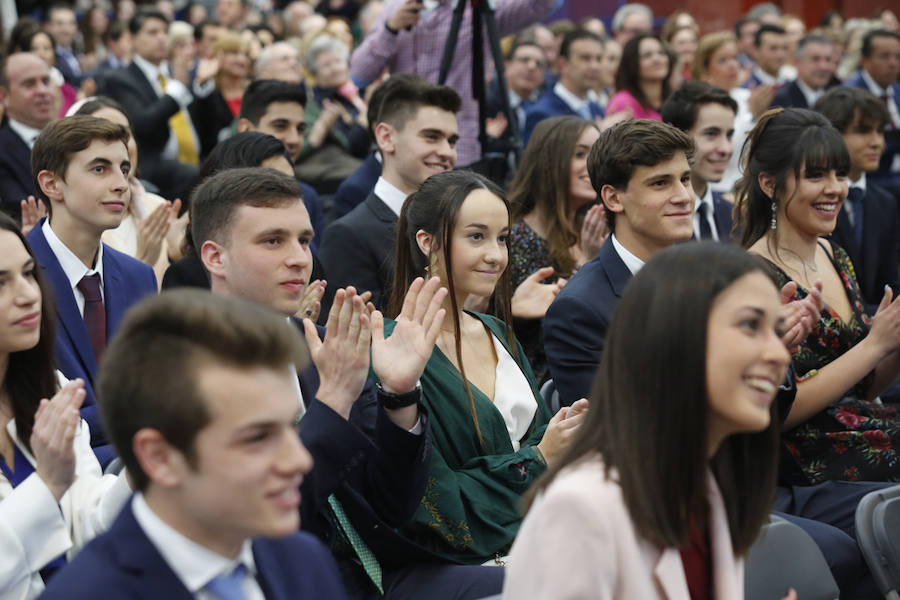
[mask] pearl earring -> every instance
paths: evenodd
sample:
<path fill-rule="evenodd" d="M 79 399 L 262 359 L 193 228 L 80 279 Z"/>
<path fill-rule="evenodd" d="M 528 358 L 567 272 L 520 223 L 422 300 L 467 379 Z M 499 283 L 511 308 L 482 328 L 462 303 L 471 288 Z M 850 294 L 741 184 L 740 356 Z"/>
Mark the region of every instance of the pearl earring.
<path fill-rule="evenodd" d="M 771 208 L 772 212 L 770 228 L 775 231 L 777 223 L 776 218 L 776 203 L 774 199 L 773 198 Z"/>

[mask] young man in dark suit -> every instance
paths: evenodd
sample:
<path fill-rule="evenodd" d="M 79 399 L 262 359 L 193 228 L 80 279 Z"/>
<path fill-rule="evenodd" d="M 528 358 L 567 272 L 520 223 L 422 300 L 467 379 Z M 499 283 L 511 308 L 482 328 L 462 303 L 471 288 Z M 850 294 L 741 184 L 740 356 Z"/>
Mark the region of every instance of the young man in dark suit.
<path fill-rule="evenodd" d="M 359 598 L 375 598 L 380 588 L 388 598 L 480 598 L 500 591 L 503 573 L 495 568 L 449 565 L 395 532 L 413 516 L 424 493 L 431 449 L 427 415 L 419 408 L 417 382 L 430 355 L 441 320 L 440 302 L 447 292 L 439 289 L 437 280 L 413 285 L 407 299 L 423 309 L 416 315 L 404 313 L 398 317 L 400 335 L 383 340 L 380 313 L 370 313 L 352 288 L 338 291 L 325 329 L 294 319 L 311 267 L 309 244 L 313 232 L 294 180 L 266 169 L 236 169 L 219 173 L 197 188 L 192 205 L 192 234 L 211 279 L 212 294 L 235 296 L 269 307 L 302 328 L 313 363 L 300 373 L 296 391 L 301 405 L 300 436 L 317 463 L 303 483 L 302 526 L 326 540 L 337 556 L 348 588 Z M 373 324 L 372 367 L 382 383 L 374 395 L 369 382 L 369 323 Z M 364 547 L 352 542 L 350 528 L 359 535 Z"/>
<path fill-rule="evenodd" d="M 576 115 L 591 120 L 604 117 L 603 110 L 591 96 L 592 91 L 600 88 L 601 66 L 603 55 L 603 42 L 596 34 L 582 29 L 576 29 L 566 34 L 561 45 L 558 59 L 560 78 L 553 88 L 544 93 L 535 103 L 526 110 L 525 126 L 522 133 L 523 145 L 526 144 L 536 124 L 545 118 L 564 115 Z"/>
<path fill-rule="evenodd" d="M 54 119 L 53 102 L 53 91 L 50 81 L 49 68 L 43 60 L 31 53 L 16 53 L 4 58 L 0 64 L 0 99 L 5 107 L 7 122 L 0 130 L 0 208 L 17 221 L 21 220 L 21 202 L 37 192 L 31 174 L 31 150 L 39 134 Z"/>
<path fill-rule="evenodd" d="M 72 116 L 48 125 L 35 142 L 31 170 L 41 198 L 51 213 L 30 231 L 27 238 L 46 277 L 53 286 L 57 309 L 55 352 L 57 367 L 68 379 L 84 379 L 86 395 L 81 412 L 91 431 L 91 444 L 101 464 L 105 466 L 115 456 L 102 429 L 94 395 L 98 364 L 108 341 L 116 331 L 125 312 L 140 299 L 157 291 L 156 277 L 149 266 L 101 243 L 102 233 L 119 225 L 127 212 L 130 198 L 127 177 L 131 167 L 126 145 L 130 136 L 125 128 L 107 120 L 84 116 Z"/>
<path fill-rule="evenodd" d="M 215 111 L 210 109 L 217 65 L 212 61 L 200 59 L 193 82 L 185 68 L 183 72 L 173 71 L 167 61 L 169 53 L 168 21 L 161 12 L 147 7 L 139 9 L 129 23 L 129 29 L 133 37 L 134 53 L 131 64 L 110 74 L 105 83 L 106 93 L 121 103 L 133 123 L 133 133 L 139 149 L 143 175 L 159 187 L 163 196 L 170 199 L 186 198 L 196 179 L 199 159 L 207 154 L 216 142 Z"/>
<path fill-rule="evenodd" d="M 52 580 L 43 597 L 75 599 L 96 597 L 187 600 L 195 597 L 285 600 L 346 597 L 334 560 L 320 542 L 310 535 L 298 532 L 301 483 L 312 467 L 312 459 L 295 432 L 298 413 L 292 369 L 308 359 L 297 337 L 276 314 L 237 299 L 217 298 L 196 290 L 181 290 L 144 302 L 131 313 L 110 346 L 99 387 L 103 416 L 136 493 L 107 532 L 94 540 Z"/>
<path fill-rule="evenodd" d="M 373 191 L 364 202 L 328 227 L 319 253 L 331 290 L 353 285 L 358 291 L 372 291 L 372 301 L 376 308 L 383 308 L 389 294 L 394 268 L 395 227 L 404 201 L 430 175 L 452 169 L 456 162 L 456 145 L 458 138 L 457 113 L 461 105 L 459 95 L 449 87 L 433 85 L 418 79 L 397 85 L 385 97 L 375 132 L 376 141 L 383 160 L 383 169 Z"/>
<path fill-rule="evenodd" d="M 831 90 L 816 103 L 815 110 L 823 114 L 842 134 L 850 156 L 849 191 L 830 239 L 847 251 L 853 264 L 862 296 L 873 315 L 884 293 L 884 285 L 890 285 L 896 291 L 900 290 L 898 278 L 898 262 L 900 258 L 900 209 L 897 198 L 866 176 L 877 170 L 885 145 L 884 127 L 890 122 L 890 115 L 881 101 L 866 90 L 848 87 Z"/>
<path fill-rule="evenodd" d="M 808 34 L 798 41 L 796 53 L 796 59 L 797 79 L 783 85 L 776 91 L 771 104 L 772 107 L 784 107 L 811 108 L 830 86 L 837 67 L 834 57 L 834 42 L 826 36 L 819 34 Z"/>
<path fill-rule="evenodd" d="M 900 194 L 900 80 L 900 33 L 883 29 L 876 29 L 865 34 L 861 48 L 860 69 L 857 75 L 845 82 L 846 86 L 866 89 L 882 101 L 888 110 L 890 118 L 886 124 L 885 131 L 886 147 L 877 170 L 870 173 L 869 177 L 890 188 L 895 195 Z"/>
<path fill-rule="evenodd" d="M 731 241 L 732 215 L 733 204 L 723 198 L 723 193 L 712 191 L 709 183 L 721 180 L 734 151 L 732 141 L 737 105 L 727 92 L 706 83 L 689 81 L 667 99 L 661 110 L 663 120 L 690 135 L 696 148 L 691 166 L 691 183 L 695 196 L 695 208 L 693 220 L 694 238 L 701 240 Z"/>

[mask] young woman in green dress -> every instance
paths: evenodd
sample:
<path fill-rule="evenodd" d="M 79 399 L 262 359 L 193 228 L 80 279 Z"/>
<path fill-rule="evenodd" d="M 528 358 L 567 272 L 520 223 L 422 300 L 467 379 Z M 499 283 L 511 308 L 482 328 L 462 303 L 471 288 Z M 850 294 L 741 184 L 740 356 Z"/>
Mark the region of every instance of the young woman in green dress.
<path fill-rule="evenodd" d="M 418 277 L 437 276 L 449 291 L 444 303 L 447 315 L 434 350 L 421 378 L 422 404 L 427 413 L 433 440 L 431 472 L 427 489 L 413 523 L 404 530 L 409 537 L 437 554 L 465 563 L 480 563 L 505 555 L 520 525 L 519 497 L 569 443 L 584 417 L 588 401 L 582 400 L 552 417 L 540 398 L 530 366 L 509 325 L 511 287 L 507 270 L 510 211 L 501 189 L 473 172 L 456 171 L 432 175 L 404 204 L 398 224 L 395 274 L 390 313 L 399 315 L 406 289 Z M 463 310 L 468 296 L 491 297 L 502 318 Z M 394 325 L 388 321 L 384 332 L 389 335 Z"/>

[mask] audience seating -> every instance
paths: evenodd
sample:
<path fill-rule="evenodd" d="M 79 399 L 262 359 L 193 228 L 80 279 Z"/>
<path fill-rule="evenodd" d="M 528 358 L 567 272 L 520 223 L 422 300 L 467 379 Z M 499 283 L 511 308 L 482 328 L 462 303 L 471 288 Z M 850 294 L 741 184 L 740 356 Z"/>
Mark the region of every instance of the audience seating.
<path fill-rule="evenodd" d="M 858 543 L 879 588 L 888 600 L 900 600 L 900 485 L 867 494 L 859 503 L 855 518 Z"/>

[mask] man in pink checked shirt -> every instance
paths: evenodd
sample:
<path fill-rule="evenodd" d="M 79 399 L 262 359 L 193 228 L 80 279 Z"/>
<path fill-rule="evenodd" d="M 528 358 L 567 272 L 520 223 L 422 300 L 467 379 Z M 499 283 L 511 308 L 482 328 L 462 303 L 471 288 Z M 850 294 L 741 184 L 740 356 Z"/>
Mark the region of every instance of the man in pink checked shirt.
<path fill-rule="evenodd" d="M 393 73 L 407 72 L 416 74 L 430 82 L 437 83 L 442 55 L 447 39 L 453 12 L 453 0 L 388 0 L 369 34 L 351 57 L 351 75 L 367 84 L 377 79 L 386 67 Z M 462 98 L 462 109 L 458 116 L 459 122 L 458 165 L 465 166 L 480 159 L 481 153 L 478 137 L 478 106 L 472 95 L 472 9 L 467 6 L 460 29 L 455 58 L 449 70 L 446 85 L 456 90 Z M 550 11 L 557 0 L 496 0 L 495 13 L 498 35 L 503 37 L 538 21 Z M 485 40 L 485 57 L 491 57 L 490 48 Z"/>

